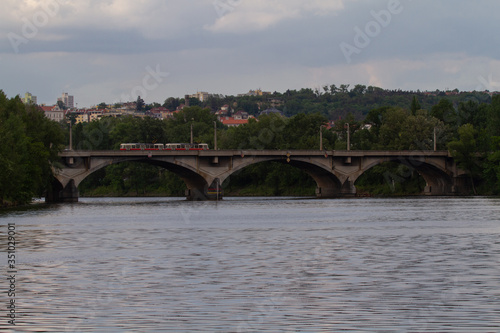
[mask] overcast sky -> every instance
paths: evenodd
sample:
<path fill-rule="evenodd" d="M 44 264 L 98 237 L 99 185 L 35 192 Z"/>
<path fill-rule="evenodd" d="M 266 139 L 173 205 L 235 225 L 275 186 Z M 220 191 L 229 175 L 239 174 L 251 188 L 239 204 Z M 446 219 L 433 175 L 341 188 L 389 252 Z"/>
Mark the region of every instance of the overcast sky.
<path fill-rule="evenodd" d="M 421 90 L 449 89 L 472 90 L 500 90 L 500 51 L 498 14 L 500 10 L 500 0 L 471 1 L 467 0 L 314 0 L 3 0 L 0 15 L 0 88 L 10 97 L 30 91 L 41 103 L 54 104 L 64 91 L 74 96 L 79 107 L 133 100 L 140 94 L 147 103 L 160 102 L 171 96 L 180 97 L 200 91 L 230 95 L 247 92 L 252 89 L 283 92 L 288 89 L 313 88 L 334 84 L 366 84 L 388 89 Z"/>

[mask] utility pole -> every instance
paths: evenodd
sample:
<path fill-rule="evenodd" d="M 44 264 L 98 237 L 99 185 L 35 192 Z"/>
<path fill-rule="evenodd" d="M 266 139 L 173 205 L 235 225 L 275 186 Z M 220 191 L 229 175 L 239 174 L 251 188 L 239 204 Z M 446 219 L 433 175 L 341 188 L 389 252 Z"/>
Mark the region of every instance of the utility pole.
<path fill-rule="evenodd" d="M 214 121 L 214 150 L 217 150 L 217 121 Z"/>
<path fill-rule="evenodd" d="M 324 150 L 323 149 L 323 138 L 322 129 L 324 126 L 325 125 L 321 125 L 320 128 L 320 151 Z"/>
<path fill-rule="evenodd" d="M 193 124 L 194 118 L 192 118 L 190 129 L 190 144 L 192 145 L 194 143 L 193 136 Z"/>
<path fill-rule="evenodd" d="M 347 127 L 347 150 L 350 151 L 350 127 L 349 123 L 346 123 Z"/>
<path fill-rule="evenodd" d="M 437 134 L 436 127 L 434 127 L 434 151 L 437 151 Z"/>
<path fill-rule="evenodd" d="M 70 126 L 69 141 L 69 149 L 71 152 L 72 148 L 72 120 L 70 117 Z"/>

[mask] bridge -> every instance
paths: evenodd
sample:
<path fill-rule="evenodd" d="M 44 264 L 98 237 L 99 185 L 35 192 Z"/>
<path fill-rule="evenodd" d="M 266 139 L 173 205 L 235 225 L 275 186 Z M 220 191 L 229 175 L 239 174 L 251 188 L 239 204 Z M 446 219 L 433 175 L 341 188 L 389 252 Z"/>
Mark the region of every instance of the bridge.
<path fill-rule="evenodd" d="M 222 199 L 221 184 L 232 175 L 250 165 L 263 162 L 274 161 L 285 163 L 303 170 L 317 182 L 316 197 L 321 198 L 332 198 L 356 195 L 355 181 L 365 172 L 375 166 L 385 162 L 395 162 L 405 165 L 419 173 L 426 180 L 425 195 L 443 196 L 448 195 L 460 195 L 470 193 L 465 172 L 459 169 L 447 151 L 337 151 L 305 150 L 221 150 L 187 151 L 75 151 L 66 150 L 60 153 L 60 164 L 54 166 L 55 179 L 47 195 L 46 202 L 77 202 L 79 197 L 78 186 L 87 176 L 100 169 L 113 164 L 125 162 L 142 162 L 162 167 L 175 173 L 183 179 L 187 186 L 186 195 L 187 200 L 213 200 Z"/>

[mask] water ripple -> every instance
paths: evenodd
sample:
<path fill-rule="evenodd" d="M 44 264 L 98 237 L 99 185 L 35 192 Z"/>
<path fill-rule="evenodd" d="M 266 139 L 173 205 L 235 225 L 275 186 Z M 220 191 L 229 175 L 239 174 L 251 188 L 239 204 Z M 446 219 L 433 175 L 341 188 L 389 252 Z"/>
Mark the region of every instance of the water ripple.
<path fill-rule="evenodd" d="M 37 210 L 13 212 L 0 217 L 0 240 L 5 244 L 7 223 L 15 223 L 18 236 L 16 298 L 18 323 L 14 331 L 5 319 L 0 319 L 0 330 L 16 332 L 146 332 L 334 332 L 500 332 L 500 200 L 492 198 L 421 198 L 338 200 L 270 199 L 266 198 L 230 199 L 217 203 L 191 203 L 178 199 L 150 198 L 107 199 L 82 199 L 79 204 L 44 206 Z M 2 276 L 7 276 L 6 267 L 2 266 Z"/>

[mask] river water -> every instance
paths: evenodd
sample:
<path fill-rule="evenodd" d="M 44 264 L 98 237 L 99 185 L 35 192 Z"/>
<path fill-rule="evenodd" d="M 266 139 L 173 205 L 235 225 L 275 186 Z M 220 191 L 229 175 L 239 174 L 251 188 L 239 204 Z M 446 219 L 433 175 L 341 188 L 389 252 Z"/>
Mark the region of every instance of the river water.
<path fill-rule="evenodd" d="M 500 332 L 500 198 L 414 198 L 321 200 L 289 198 L 228 198 L 221 202 L 193 203 L 171 198 L 114 198 L 94 199 L 82 198 L 78 204 L 38 205 L 33 208 L 0 213 L 2 292 L 0 331 L 33 332 L 299 332 Z M 7 237 L 9 224 L 16 234 L 15 263 L 15 296 L 8 297 Z M 15 327 L 8 323 L 9 299 L 15 300 Z"/>

